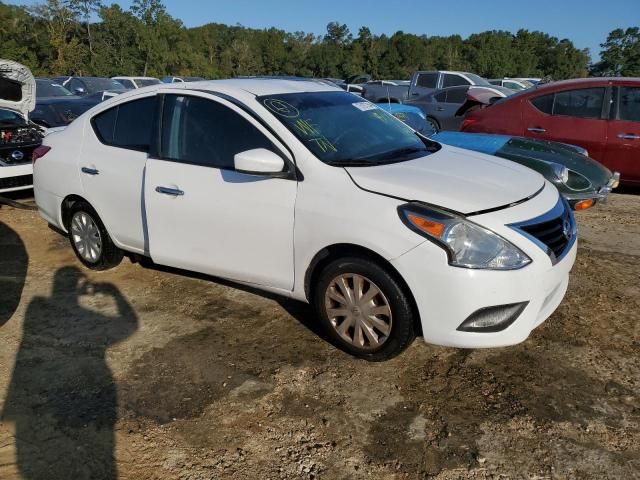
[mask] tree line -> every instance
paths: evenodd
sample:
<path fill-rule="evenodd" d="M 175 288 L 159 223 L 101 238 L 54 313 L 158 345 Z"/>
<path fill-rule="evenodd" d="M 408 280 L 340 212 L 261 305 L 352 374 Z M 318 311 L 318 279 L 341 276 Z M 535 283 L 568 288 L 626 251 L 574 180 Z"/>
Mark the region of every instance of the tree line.
<path fill-rule="evenodd" d="M 613 31 L 605 43 L 602 61 L 590 67 L 588 50 L 576 48 L 570 40 L 557 38 L 538 31 L 519 30 L 515 33 L 494 30 L 471 35 L 465 39 L 458 35 L 444 36 L 415 35 L 399 31 L 391 35 L 375 35 L 365 25 L 354 35 L 344 23 L 332 22 L 327 25 L 326 34 L 320 36 L 304 32 L 286 32 L 277 28 L 257 29 L 213 23 L 187 29 L 180 20 L 171 16 L 161 0 L 134 0 L 129 10 L 97 0 L 47 0 L 33 7 L 7 5 L 0 1 L 0 58 L 15 60 L 29 66 L 36 75 L 92 75 L 101 76 L 130 75 L 191 75 L 209 78 L 221 78 L 245 75 L 292 75 L 339 78 L 366 73 L 376 78 L 405 79 L 418 69 L 440 69 L 472 71 L 488 78 L 511 76 L 550 76 L 555 79 L 582 77 L 588 74 L 640 75 L 640 35 L 637 28 Z"/>

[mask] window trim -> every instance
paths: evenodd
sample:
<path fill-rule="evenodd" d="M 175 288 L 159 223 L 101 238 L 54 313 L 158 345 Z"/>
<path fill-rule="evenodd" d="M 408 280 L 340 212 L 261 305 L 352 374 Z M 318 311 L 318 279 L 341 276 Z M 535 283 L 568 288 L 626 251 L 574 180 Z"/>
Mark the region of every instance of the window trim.
<path fill-rule="evenodd" d="M 153 149 L 149 156 L 152 159 L 225 171 L 241 172 L 235 168 L 221 167 L 171 158 L 164 155 L 162 146 L 163 114 L 167 96 L 189 96 L 214 102 L 230 110 L 252 125 L 273 144 L 277 151 L 275 153 L 282 157 L 286 168 L 281 172 L 258 176 L 287 179 L 299 181 L 302 176 L 295 162 L 295 157 L 291 150 L 264 120 L 242 103 L 230 96 L 222 93 L 199 89 L 190 91 L 177 90 L 173 92 L 163 92 L 158 94 L 158 108 L 156 112 L 157 118 L 155 134 Z M 225 100 L 243 112 L 267 131 L 267 135 L 248 119 L 229 106 L 218 100 Z M 289 152 L 293 161 L 285 154 L 281 145 Z"/>
<path fill-rule="evenodd" d="M 157 115 L 158 113 L 157 109 L 158 95 L 154 93 L 150 95 L 148 94 L 137 96 L 102 110 L 93 115 L 90 120 L 91 126 L 96 137 L 100 143 L 108 147 L 141 152 L 149 154 L 153 151 L 155 138 L 154 135 L 158 121 Z M 114 127 L 114 136 L 115 134 L 115 126 L 117 124 L 120 106 L 136 101 L 145 99 L 146 98 L 154 98 L 156 102 L 156 107 L 154 115 L 151 120 L 152 122 L 151 134 L 148 147 L 146 148 L 121 146 L 109 143 L 104 139 L 96 125 L 95 121 L 97 117 L 114 109 L 117 109 Z"/>

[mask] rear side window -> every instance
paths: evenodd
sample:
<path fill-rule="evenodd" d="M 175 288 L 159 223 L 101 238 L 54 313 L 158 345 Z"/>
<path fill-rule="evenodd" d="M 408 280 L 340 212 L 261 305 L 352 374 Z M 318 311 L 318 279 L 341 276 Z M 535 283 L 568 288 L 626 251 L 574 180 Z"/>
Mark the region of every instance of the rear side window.
<path fill-rule="evenodd" d="M 440 103 L 442 103 L 446 102 L 447 92 L 448 91 L 443 91 L 435 95 L 434 96 L 435 100 Z"/>
<path fill-rule="evenodd" d="M 620 87 L 620 97 L 618 106 L 619 112 L 618 119 L 628 121 L 640 122 L 640 88 L 628 87 Z"/>
<path fill-rule="evenodd" d="M 470 85 L 471 83 L 462 77 L 458 75 L 450 74 L 445 74 L 443 84 L 443 88 L 454 86 L 466 85 Z"/>
<path fill-rule="evenodd" d="M 156 97 L 152 96 L 118 105 L 94 117 L 92 121 L 95 131 L 102 143 L 112 146 L 129 149 L 148 152 L 151 140 L 151 132 L 155 113 Z"/>
<path fill-rule="evenodd" d="M 453 88 L 448 90 L 447 97 L 447 103 L 458 104 L 463 104 L 466 100 L 466 96 L 468 89 L 466 86 L 461 88 Z"/>
<path fill-rule="evenodd" d="M 421 87 L 430 88 L 436 88 L 437 86 L 438 72 L 434 72 L 432 73 L 425 73 L 419 74 L 417 81 L 417 85 Z"/>
<path fill-rule="evenodd" d="M 553 93 L 548 95 L 545 95 L 533 98 L 531 101 L 531 103 L 535 108 L 541 112 L 546 114 L 551 115 L 553 111 L 553 105 L 554 97 Z"/>
<path fill-rule="evenodd" d="M 268 138 L 242 116 L 222 104 L 200 97 L 166 95 L 162 121 L 162 158 L 192 164 L 223 169 L 234 169 L 234 155 L 250 149 L 263 148 L 276 152 L 277 150 Z"/>
<path fill-rule="evenodd" d="M 567 116 L 583 118 L 601 118 L 604 95 L 604 88 L 589 88 L 560 92 L 556 93 L 554 103 L 553 114 Z"/>

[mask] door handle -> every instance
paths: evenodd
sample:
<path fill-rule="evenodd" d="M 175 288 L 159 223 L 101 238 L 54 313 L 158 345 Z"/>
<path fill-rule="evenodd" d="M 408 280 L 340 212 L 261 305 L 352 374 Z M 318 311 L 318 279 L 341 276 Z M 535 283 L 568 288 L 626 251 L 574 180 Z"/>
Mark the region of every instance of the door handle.
<path fill-rule="evenodd" d="M 527 129 L 530 132 L 538 133 L 542 133 L 546 132 L 546 129 L 538 127 L 531 127 Z"/>
<path fill-rule="evenodd" d="M 437 111 L 444 111 L 444 107 L 439 106 L 439 107 L 436 108 Z"/>
<path fill-rule="evenodd" d="M 640 139 L 640 135 L 630 134 L 618 134 L 617 137 L 621 139 L 630 140 L 635 140 Z"/>
<path fill-rule="evenodd" d="M 182 196 L 184 195 L 184 191 L 177 189 L 160 186 L 157 186 L 155 190 L 157 192 L 163 194 L 174 196 Z"/>
<path fill-rule="evenodd" d="M 90 175 L 98 175 L 99 173 L 100 172 L 96 169 L 87 167 L 82 167 L 81 170 L 84 173 Z"/>

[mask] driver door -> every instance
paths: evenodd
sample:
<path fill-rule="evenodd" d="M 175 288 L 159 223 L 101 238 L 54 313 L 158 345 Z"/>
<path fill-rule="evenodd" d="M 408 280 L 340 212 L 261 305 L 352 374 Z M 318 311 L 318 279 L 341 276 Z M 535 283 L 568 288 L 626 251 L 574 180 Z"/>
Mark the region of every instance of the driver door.
<path fill-rule="evenodd" d="M 298 181 L 290 179 L 255 176 L 238 172 L 234 168 L 234 154 L 256 148 L 266 148 L 282 156 L 291 165 L 292 160 L 278 140 L 252 117 L 230 102 L 200 92 L 184 93 L 166 94 L 163 99 L 160 152 L 147 160 L 144 192 L 150 256 L 157 263 L 284 290 L 293 289 L 293 245 L 294 211 Z"/>

